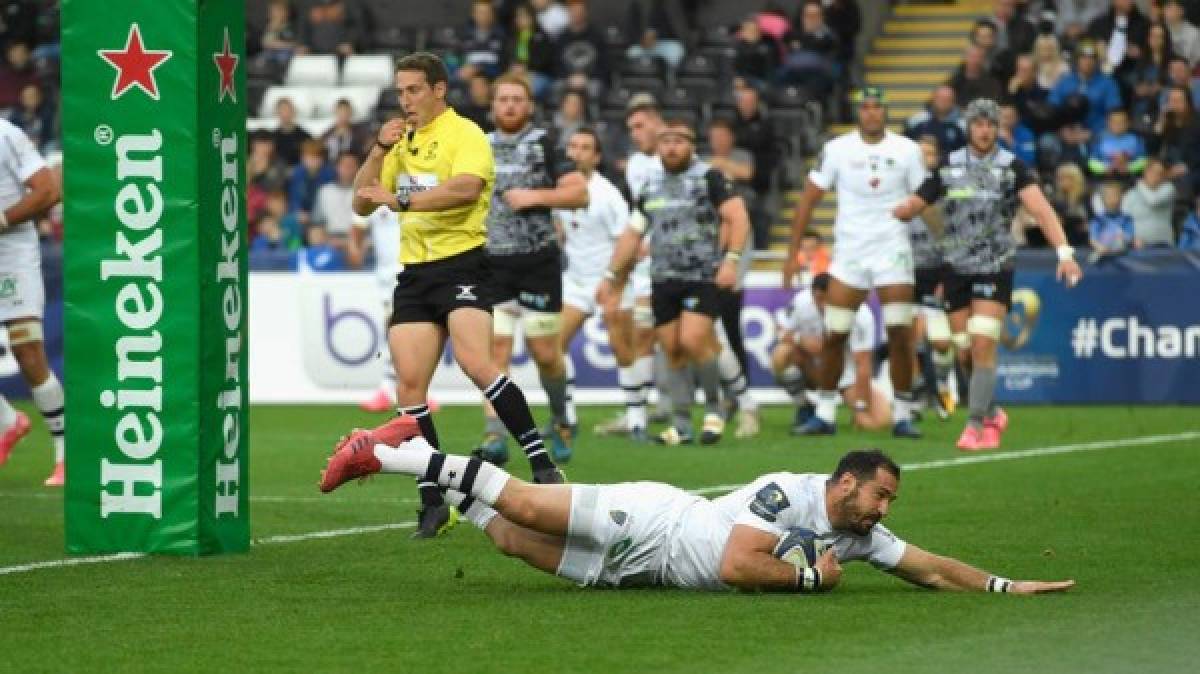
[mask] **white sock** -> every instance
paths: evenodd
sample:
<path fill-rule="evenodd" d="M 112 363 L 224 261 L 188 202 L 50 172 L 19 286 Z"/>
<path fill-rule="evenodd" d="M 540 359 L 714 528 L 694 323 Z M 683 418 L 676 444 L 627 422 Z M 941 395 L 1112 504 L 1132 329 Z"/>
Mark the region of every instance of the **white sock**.
<path fill-rule="evenodd" d="M 626 409 L 626 422 L 627 430 L 638 428 L 645 429 L 647 424 L 643 382 L 637 377 L 637 368 L 636 364 L 626 367 L 618 367 L 617 374 L 618 382 L 623 392 Z"/>
<path fill-rule="evenodd" d="M 506 472 L 480 459 L 436 452 L 423 438 L 417 437 L 404 442 L 398 449 L 379 444 L 374 447 L 374 455 L 380 460 L 384 472 L 396 472 L 408 474 L 435 483 L 441 487 L 462 491 L 492 506 L 510 477 Z M 429 474 L 430 465 L 435 465 L 440 456 L 441 467 L 436 476 Z"/>
<path fill-rule="evenodd" d="M 645 355 L 636 359 L 632 367 L 634 373 L 635 381 L 640 383 L 642 394 L 641 399 L 648 404 L 650 400 L 649 396 L 653 386 L 655 370 L 655 360 L 653 355 Z"/>
<path fill-rule="evenodd" d="M 475 526 L 481 530 L 486 530 L 487 525 L 500 513 L 478 499 L 471 498 L 468 506 L 464 509 L 462 505 L 469 497 L 455 490 L 447 490 L 444 495 L 446 501 L 460 510 L 465 517 Z"/>
<path fill-rule="evenodd" d="M 568 353 L 563 354 L 566 379 L 566 399 L 565 414 L 566 422 L 573 427 L 578 424 L 577 412 L 574 398 L 576 387 L 576 374 L 572 356 Z"/>
<path fill-rule="evenodd" d="M 727 395 L 734 397 L 737 401 L 740 410 L 757 411 L 758 403 L 750 393 L 747 379 L 737 358 L 730 348 L 722 348 L 718 358 L 718 364 L 722 385 Z"/>
<path fill-rule="evenodd" d="M 818 394 L 816 408 L 816 416 L 825 422 L 831 424 L 835 423 L 838 400 L 838 393 L 835 391 L 830 391 L 820 390 Z"/>
<path fill-rule="evenodd" d="M 0 395 L 0 427 L 6 429 L 14 424 L 17 418 L 16 411 L 11 405 L 5 396 Z"/>
<path fill-rule="evenodd" d="M 64 436 L 65 430 L 65 395 L 61 384 L 53 372 L 50 372 L 48 378 L 41 384 L 32 388 L 32 397 L 44 419 L 53 441 L 56 463 L 63 463 L 65 456 Z"/>
<path fill-rule="evenodd" d="M 893 419 L 893 423 L 898 423 L 911 420 L 911 411 L 912 403 L 901 394 L 897 392 L 892 402 Z"/>

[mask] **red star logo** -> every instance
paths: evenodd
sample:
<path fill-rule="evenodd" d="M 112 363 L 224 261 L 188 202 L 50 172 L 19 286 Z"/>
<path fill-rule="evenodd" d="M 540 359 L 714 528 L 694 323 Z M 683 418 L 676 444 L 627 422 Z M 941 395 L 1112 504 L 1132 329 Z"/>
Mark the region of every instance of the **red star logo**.
<path fill-rule="evenodd" d="M 236 95 L 234 74 L 240 57 L 231 51 L 228 26 L 224 28 L 224 38 L 223 51 L 214 53 L 213 58 L 220 75 L 219 98 L 218 102 L 224 101 L 226 94 L 236 104 Z"/>
<path fill-rule="evenodd" d="M 154 100 L 159 100 L 159 92 L 153 72 L 173 55 L 171 50 L 145 50 L 139 25 L 134 22 L 131 27 L 123 50 L 98 50 L 99 55 L 119 72 L 112 88 L 111 99 L 116 100 L 135 85 Z"/>

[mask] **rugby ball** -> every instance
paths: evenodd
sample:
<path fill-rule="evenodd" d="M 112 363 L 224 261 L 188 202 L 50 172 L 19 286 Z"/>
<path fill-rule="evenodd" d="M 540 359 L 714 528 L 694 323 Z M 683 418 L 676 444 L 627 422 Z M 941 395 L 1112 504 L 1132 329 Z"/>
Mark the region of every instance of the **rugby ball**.
<path fill-rule="evenodd" d="M 801 527 L 791 527 L 779 540 L 773 551 L 775 557 L 802 569 L 812 567 L 821 553 L 827 547 L 825 543 L 819 541 L 816 534 L 812 530 Z"/>

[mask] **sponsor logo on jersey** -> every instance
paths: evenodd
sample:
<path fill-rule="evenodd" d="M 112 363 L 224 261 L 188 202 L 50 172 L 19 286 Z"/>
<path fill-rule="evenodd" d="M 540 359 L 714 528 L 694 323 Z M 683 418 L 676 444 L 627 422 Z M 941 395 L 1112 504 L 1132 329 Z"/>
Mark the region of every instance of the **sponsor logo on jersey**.
<path fill-rule="evenodd" d="M 781 487 L 773 481 L 759 490 L 749 507 L 754 514 L 770 522 L 775 522 L 782 511 L 789 507 L 790 503 Z"/>

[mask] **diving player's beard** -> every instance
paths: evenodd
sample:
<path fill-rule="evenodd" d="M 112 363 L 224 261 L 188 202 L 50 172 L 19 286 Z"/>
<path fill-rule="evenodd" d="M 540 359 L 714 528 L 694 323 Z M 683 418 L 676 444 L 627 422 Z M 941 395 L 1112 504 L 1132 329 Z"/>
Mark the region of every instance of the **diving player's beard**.
<path fill-rule="evenodd" d="M 839 504 L 842 516 L 844 520 L 842 528 L 846 529 L 860 536 L 867 536 L 871 530 L 882 518 L 877 514 L 869 514 L 860 510 L 857 506 L 858 488 L 845 496 Z"/>

